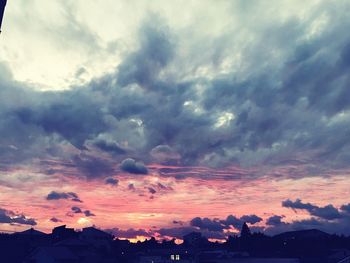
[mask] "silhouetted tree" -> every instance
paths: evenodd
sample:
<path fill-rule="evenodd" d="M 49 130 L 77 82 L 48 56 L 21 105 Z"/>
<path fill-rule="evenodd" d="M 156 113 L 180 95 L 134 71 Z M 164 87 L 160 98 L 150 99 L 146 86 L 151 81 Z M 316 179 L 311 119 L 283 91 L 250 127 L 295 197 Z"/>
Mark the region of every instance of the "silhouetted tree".
<path fill-rule="evenodd" d="M 240 238 L 240 247 L 239 245 L 240 250 L 244 250 L 245 251 L 249 250 L 250 246 L 251 237 L 251 233 L 249 228 L 245 221 L 244 222 L 241 229 Z"/>
<path fill-rule="evenodd" d="M 240 237 L 243 239 L 247 239 L 251 237 L 251 233 L 249 228 L 247 224 L 246 223 L 245 221 L 242 226 L 241 231 Z"/>
<path fill-rule="evenodd" d="M 233 235 L 229 235 L 229 236 L 224 244 L 225 244 L 225 246 L 228 250 L 235 251 L 239 249 L 239 239 L 237 235 L 231 236 Z"/>

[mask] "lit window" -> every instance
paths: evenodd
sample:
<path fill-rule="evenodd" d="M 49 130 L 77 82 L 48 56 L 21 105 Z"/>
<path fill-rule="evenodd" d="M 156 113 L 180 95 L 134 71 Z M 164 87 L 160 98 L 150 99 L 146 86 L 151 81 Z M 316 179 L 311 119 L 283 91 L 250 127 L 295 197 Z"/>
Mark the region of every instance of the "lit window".
<path fill-rule="evenodd" d="M 176 260 L 180 260 L 180 255 L 176 255 L 176 259 L 175 257 Z"/>
<path fill-rule="evenodd" d="M 172 255 L 170 256 L 171 260 L 175 260 L 175 255 Z"/>

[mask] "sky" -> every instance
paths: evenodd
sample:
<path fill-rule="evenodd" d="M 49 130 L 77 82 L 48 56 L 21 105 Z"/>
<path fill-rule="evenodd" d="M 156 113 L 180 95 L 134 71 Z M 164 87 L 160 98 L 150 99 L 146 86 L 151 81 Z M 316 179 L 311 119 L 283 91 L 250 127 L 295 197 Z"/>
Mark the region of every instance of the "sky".
<path fill-rule="evenodd" d="M 73 0 L 11 0 L 7 2 L 0 40 L 0 231 L 19 231 L 32 227 L 47 232 L 57 225 L 66 224 L 77 229 L 93 226 L 109 231 L 121 238 L 136 240 L 153 236 L 160 238 L 179 238 L 192 231 L 199 231 L 208 238 L 221 240 L 239 231 L 243 222 L 247 222 L 251 229 L 271 235 L 285 231 L 315 228 L 332 233 L 350 235 L 350 128 L 350 21 L 348 17 L 349 1 L 249 0 L 153 1 Z"/>

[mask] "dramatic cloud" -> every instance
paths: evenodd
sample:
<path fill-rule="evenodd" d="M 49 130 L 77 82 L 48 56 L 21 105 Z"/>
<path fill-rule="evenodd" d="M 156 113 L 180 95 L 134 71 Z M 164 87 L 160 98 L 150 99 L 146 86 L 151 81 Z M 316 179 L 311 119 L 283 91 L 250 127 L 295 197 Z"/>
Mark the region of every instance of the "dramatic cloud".
<path fill-rule="evenodd" d="M 52 217 L 50 220 L 50 221 L 55 223 L 62 222 L 63 222 L 63 221 L 55 217 Z"/>
<path fill-rule="evenodd" d="M 234 223 L 238 224 L 234 227 L 239 232 L 244 222 L 243 219 L 249 219 L 251 226 L 258 222 L 262 221 L 262 219 L 255 215 L 247 215 L 243 216 L 239 219 L 231 215 L 226 218 L 231 219 L 231 221 L 215 219 L 196 217 L 191 220 L 187 223 L 181 221 L 173 220 L 173 224 L 178 224 L 182 226 L 173 227 L 148 230 L 143 229 L 135 230 L 136 229 L 123 230 L 116 228 L 107 230 L 115 235 L 115 236 L 123 238 L 135 238 L 138 236 L 148 237 L 157 235 L 181 239 L 186 235 L 192 232 L 197 232 L 201 233 L 204 237 L 208 238 L 219 239 L 224 239 L 237 232 L 228 231 L 233 222 L 231 218 L 236 218 L 237 222 Z M 262 231 L 264 227 L 256 227 L 256 230 Z"/>
<path fill-rule="evenodd" d="M 82 213 L 82 211 L 79 207 L 73 206 L 75 207 L 71 207 L 72 212 L 75 213 Z"/>
<path fill-rule="evenodd" d="M 319 229 L 332 234 L 334 233 L 341 234 L 350 234 L 348 227 L 347 227 L 350 223 L 350 213 L 346 209 L 348 205 L 342 205 L 339 210 L 331 204 L 322 207 L 309 203 L 303 203 L 300 199 L 296 199 L 296 201 L 288 200 L 282 201 L 282 206 L 296 210 L 303 210 L 309 213 L 312 217 L 307 219 L 299 220 L 293 220 L 290 222 L 284 222 L 288 219 L 284 216 L 275 215 L 268 218 L 266 221 L 267 228 L 264 231 L 269 234 L 273 234 L 280 233 L 285 231 L 289 231 L 309 229 Z"/>
<path fill-rule="evenodd" d="M 0 208 L 0 223 L 14 224 L 31 225 L 33 226 L 38 224 L 37 223 L 33 218 L 29 218 L 22 214 L 16 213 L 12 211 Z"/>
<path fill-rule="evenodd" d="M 345 211 L 345 212 L 350 214 L 350 202 L 349 204 L 343 205 L 341 206 L 341 210 Z"/>
<path fill-rule="evenodd" d="M 188 234 L 192 232 L 196 232 L 197 230 L 196 228 L 192 227 L 176 227 L 174 228 L 162 228 L 157 231 L 160 235 L 165 236 L 173 237 L 175 238 L 182 239 L 184 235 Z"/>
<path fill-rule="evenodd" d="M 301 203 L 303 202 L 299 199 L 296 199 L 296 201 L 293 201 L 289 199 L 288 200 L 282 201 L 282 206 L 285 207 L 295 209 L 304 209 L 309 211 L 315 208 L 315 206 L 309 203 Z"/>
<path fill-rule="evenodd" d="M 245 222 L 247 223 L 254 224 L 258 223 L 262 221 L 262 218 L 256 215 L 245 215 L 241 217 L 240 220 Z"/>
<path fill-rule="evenodd" d="M 209 219 L 210 218 L 204 218 L 196 217 L 191 220 L 190 223 L 191 226 L 197 227 L 201 229 L 212 231 L 221 231 L 224 229 L 224 225 L 218 221 Z"/>
<path fill-rule="evenodd" d="M 146 188 L 148 189 L 149 193 L 154 194 L 157 192 L 154 188 L 150 187 Z"/>
<path fill-rule="evenodd" d="M 118 68 L 118 83 L 122 86 L 126 86 L 130 84 L 136 83 L 141 86 L 153 89 L 152 85 L 156 82 L 162 69 L 170 62 L 174 55 L 174 48 L 171 42 L 171 36 L 169 32 L 159 24 L 158 26 L 151 24 L 145 24 L 140 30 L 140 49 L 137 51 L 129 55 Z M 162 20 L 155 18 L 156 22 L 162 23 Z"/>
<path fill-rule="evenodd" d="M 288 200 L 282 202 L 282 206 L 285 207 L 295 209 L 303 209 L 307 211 L 312 215 L 321 218 L 328 220 L 330 220 L 337 219 L 341 217 L 339 210 L 332 205 L 330 204 L 323 207 L 319 207 L 315 205 L 313 205 L 309 203 L 301 203 L 303 202 L 299 199 L 295 199 L 297 200 L 294 202 L 288 199 Z"/>
<path fill-rule="evenodd" d="M 160 191 L 166 191 L 164 192 L 169 191 L 173 191 L 174 189 L 170 186 L 165 185 L 161 183 L 157 183 L 155 187 Z"/>
<path fill-rule="evenodd" d="M 201 230 L 206 230 L 212 232 L 222 232 L 223 235 L 224 228 L 225 229 L 230 229 L 232 225 L 232 227 L 237 230 L 240 230 L 242 226 L 245 222 L 250 224 L 253 225 L 257 223 L 263 221 L 261 220 L 263 219 L 256 215 L 245 215 L 239 218 L 236 217 L 232 215 L 228 215 L 226 219 L 227 220 L 213 219 L 196 217 L 191 220 L 190 223 L 191 226 L 199 228 Z"/>
<path fill-rule="evenodd" d="M 112 174 L 114 171 L 113 166 L 109 161 L 96 157 L 83 154 L 85 155 L 75 156 L 74 155 L 73 161 L 76 167 L 85 175 L 90 178 L 98 177 Z"/>
<path fill-rule="evenodd" d="M 175 160 L 180 160 L 181 156 L 173 149 L 170 146 L 166 145 L 158 145 L 150 151 L 150 155 L 158 161 L 162 163 L 171 161 Z"/>
<path fill-rule="evenodd" d="M 231 215 L 227 216 L 226 220 L 220 220 L 221 223 L 227 227 L 232 226 L 238 230 L 241 228 L 244 222 L 254 225 L 255 224 L 262 221 L 262 220 L 263 219 L 256 215 L 243 215 L 242 217 L 238 218 L 236 216 Z"/>
<path fill-rule="evenodd" d="M 150 237 L 152 236 L 152 232 L 147 231 L 143 229 L 133 229 L 131 228 L 127 230 L 122 230 L 118 228 L 114 228 L 112 229 L 106 229 L 105 231 L 114 235 L 115 237 L 120 238 L 136 238 L 140 236 L 143 237 Z"/>
<path fill-rule="evenodd" d="M 72 206 L 74 207 L 71 207 L 71 211 L 75 214 L 80 214 L 82 213 L 87 217 L 95 216 L 95 214 L 94 214 L 89 210 L 84 210 L 84 211 L 80 208 L 76 206 Z"/>
<path fill-rule="evenodd" d="M 278 226 L 286 223 L 282 222 L 283 216 L 281 216 L 275 215 L 270 217 L 266 220 L 266 224 L 269 226 Z"/>
<path fill-rule="evenodd" d="M 26 85 L 20 85 L 11 79 L 11 72 L 7 69 L 1 84 L 3 98 L 10 98 L 17 94 L 24 94 L 20 104 L 1 101 L 2 131 L 2 155 L 10 157 L 20 152 L 11 162 L 19 162 L 32 157 L 49 157 L 70 158 L 80 172 L 90 178 L 108 175 L 114 172 L 114 166 L 106 159 L 98 158 L 92 146 L 117 158 L 128 153 L 146 162 L 153 160 L 162 163 L 176 163 L 186 165 L 203 165 L 213 167 L 220 167 L 232 164 L 244 166 L 265 165 L 274 165 L 299 162 L 304 163 L 303 171 L 317 170 L 321 175 L 331 168 L 340 168 L 346 166 L 350 147 L 346 128 L 349 124 L 348 75 L 350 40 L 345 33 L 348 23 L 333 13 L 325 2 L 313 9 L 302 19 L 291 14 L 285 18 L 275 17 L 273 21 L 265 20 L 271 10 L 264 10 L 261 14 L 259 31 L 249 24 L 238 31 L 228 9 L 242 17 L 241 7 L 220 5 L 222 16 L 228 21 L 223 28 L 211 36 L 210 41 L 206 41 L 205 30 L 194 35 L 187 31 L 182 31 L 174 24 L 156 15 L 142 21 L 134 37 L 137 44 L 130 46 L 114 71 L 81 86 L 62 91 L 45 92 L 32 90 Z M 136 174 L 146 174 L 148 170 L 143 164 L 132 159 L 125 159 L 120 166 L 123 171 Z M 68 142 L 78 150 L 91 152 L 68 157 L 60 148 Z M 253 36 L 254 41 L 244 46 L 246 34 Z M 342 12 L 347 4 L 335 3 L 334 7 Z M 251 13 L 262 7 L 257 3 L 251 7 Z M 307 163 L 299 157 L 302 152 Z M 341 36 L 335 42 L 333 35 Z M 279 3 L 275 3 L 276 8 L 282 8 Z M 288 32 L 288 46 L 286 42 L 286 32 Z M 199 49 L 198 43 L 206 43 Z M 70 11 L 64 5 L 63 10 Z M 332 45 L 327 45 L 332 38 Z"/>
<path fill-rule="evenodd" d="M 80 207 L 74 206 L 72 207 L 71 208 L 72 212 L 75 214 L 83 214 L 88 217 L 93 216 L 97 216 L 94 214 L 89 210 L 85 210 L 83 211 Z M 69 213 L 68 214 L 69 216 Z"/>
<path fill-rule="evenodd" d="M 112 178 L 107 178 L 105 181 L 106 184 L 109 184 L 114 186 L 118 185 L 119 181 L 118 179 Z"/>
<path fill-rule="evenodd" d="M 198 228 L 189 226 L 185 226 L 181 227 L 167 228 L 162 228 L 158 230 L 155 231 L 162 236 L 165 236 L 174 238 L 181 239 L 186 235 L 192 232 L 200 232 L 203 236 L 207 238 L 220 239 L 224 239 L 226 238 L 226 234 L 220 231 L 216 231 L 204 230 L 206 229 L 199 230 Z"/>
<path fill-rule="evenodd" d="M 86 210 L 82 213 L 84 213 L 84 215 L 88 217 L 95 216 L 95 214 L 93 214 L 90 210 Z"/>
<path fill-rule="evenodd" d="M 148 172 L 147 168 L 146 167 L 143 163 L 139 162 L 136 162 L 134 159 L 128 158 L 124 160 L 123 160 L 120 166 L 121 169 L 126 172 L 134 174 L 147 174 Z"/>
<path fill-rule="evenodd" d="M 175 224 L 183 225 L 185 223 L 183 221 L 175 220 L 174 219 L 172 223 Z"/>
<path fill-rule="evenodd" d="M 100 149 L 104 151 L 110 152 L 114 154 L 125 154 L 128 153 L 115 142 L 111 141 L 107 141 L 102 139 L 97 139 L 93 144 Z"/>
<path fill-rule="evenodd" d="M 73 192 L 59 192 L 53 191 L 49 193 L 46 198 L 48 200 L 53 200 L 66 199 L 77 202 L 82 202 L 79 198 L 77 194 Z"/>

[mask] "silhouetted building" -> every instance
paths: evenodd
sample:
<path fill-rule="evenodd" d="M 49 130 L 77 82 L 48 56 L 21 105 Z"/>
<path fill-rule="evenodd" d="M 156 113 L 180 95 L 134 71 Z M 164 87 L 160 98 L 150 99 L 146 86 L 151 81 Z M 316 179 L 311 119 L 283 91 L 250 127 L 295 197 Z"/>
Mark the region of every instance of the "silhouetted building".
<path fill-rule="evenodd" d="M 113 236 L 101 230 L 91 227 L 85 228 L 81 231 L 77 232 L 63 225 L 55 228 L 50 235 L 33 229 L 29 229 L 15 234 L 0 234 L 0 263 L 114 263 L 219 263 L 350 263 L 350 237 L 331 235 L 318 230 L 306 230 L 287 232 L 274 236 L 269 236 L 262 234 L 250 234 L 249 227 L 242 226 L 242 235 L 230 237 L 225 243 L 211 242 L 196 231 L 184 236 L 184 244 L 176 244 L 174 240 L 160 242 L 154 238 L 142 242 L 132 243 L 126 240 L 113 240 Z"/>
<path fill-rule="evenodd" d="M 79 258 L 71 252 L 68 248 L 56 246 L 52 247 L 40 247 L 35 250 L 24 262 L 27 263 L 79 263 Z"/>
<path fill-rule="evenodd" d="M 197 247 L 203 246 L 207 244 L 208 242 L 207 238 L 203 237 L 201 233 L 197 232 L 191 232 L 183 237 L 184 245 L 188 246 Z"/>
<path fill-rule="evenodd" d="M 233 261 L 227 262 L 224 263 L 232 263 L 230 262 L 239 263 L 300 263 L 300 261 L 299 259 L 291 258 L 238 258 Z M 221 262 L 219 263 L 223 263 L 225 262 Z"/>
<path fill-rule="evenodd" d="M 350 263 L 350 250 L 346 249 L 335 249 L 331 251 L 331 253 L 328 258 L 328 262 L 326 263 L 340 263 L 338 262 L 345 263 Z"/>
<path fill-rule="evenodd" d="M 232 262 L 236 259 L 242 257 L 247 257 L 250 255 L 246 252 L 231 252 L 224 250 L 213 250 L 209 251 L 203 251 L 197 254 L 196 257 L 196 263 L 221 263 Z"/>
<path fill-rule="evenodd" d="M 91 244 L 95 247 L 102 250 L 110 251 L 111 247 L 111 241 L 113 240 L 113 236 L 112 235 L 101 230 L 97 229 L 93 227 L 86 227 L 88 228 L 83 228 L 79 235 L 80 239 L 85 241 Z"/>
<path fill-rule="evenodd" d="M 55 227 L 52 231 L 52 237 L 54 241 L 57 241 L 65 239 L 74 238 L 78 237 L 78 233 L 72 228 L 66 228 L 66 225 L 62 225 L 62 226 Z"/>
<path fill-rule="evenodd" d="M 49 242 L 50 238 L 50 236 L 49 235 L 45 233 L 34 229 L 35 228 L 31 228 L 29 229 L 21 232 L 17 232 L 13 234 L 12 235 L 16 241 L 29 244 L 30 247 L 35 247 L 47 244 Z"/>
<path fill-rule="evenodd" d="M 176 248 L 174 249 L 158 249 L 148 250 L 138 254 L 138 256 L 137 263 L 194 263 L 195 261 L 195 256 L 189 251 L 183 248 Z"/>
<path fill-rule="evenodd" d="M 79 262 L 85 263 L 89 262 L 94 263 L 100 262 L 102 261 L 98 259 L 105 258 L 107 258 L 107 255 L 103 253 L 99 254 L 99 252 L 97 248 L 92 244 L 86 241 L 79 239 L 76 238 L 72 239 L 66 239 L 58 242 L 53 245 L 59 247 L 64 247 L 68 249 L 79 259 Z"/>
<path fill-rule="evenodd" d="M 230 252 L 223 250 L 219 250 L 215 251 L 206 251 L 202 252 L 197 255 L 196 263 L 300 263 L 299 259 L 289 258 L 259 258 L 249 257 L 249 254 L 246 252 Z"/>

